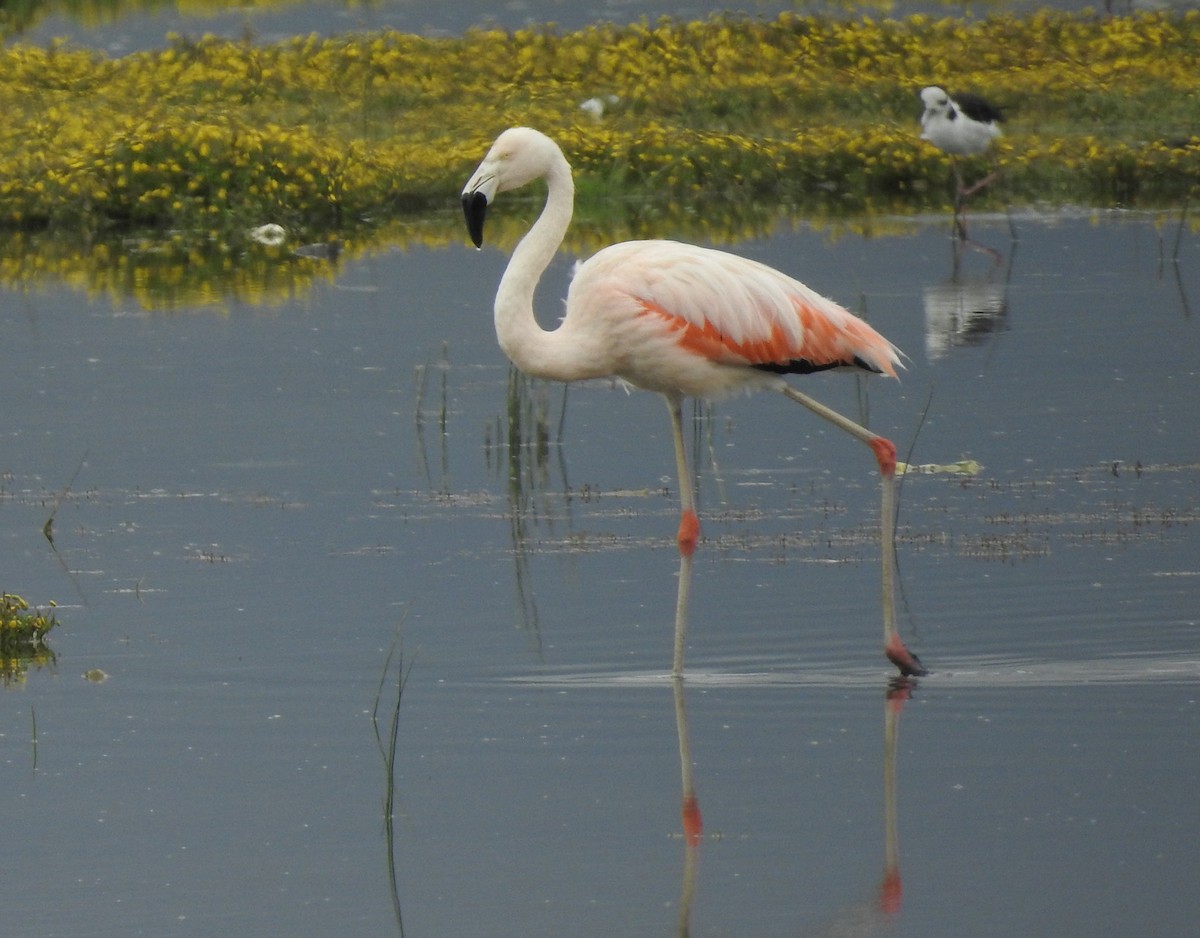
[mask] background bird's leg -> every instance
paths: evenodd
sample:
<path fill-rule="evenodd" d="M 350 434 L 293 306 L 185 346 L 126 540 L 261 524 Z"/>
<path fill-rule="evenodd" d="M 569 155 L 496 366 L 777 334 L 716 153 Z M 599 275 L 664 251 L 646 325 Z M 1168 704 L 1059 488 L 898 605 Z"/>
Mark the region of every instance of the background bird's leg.
<path fill-rule="evenodd" d="M 967 240 L 966 223 L 966 212 L 965 205 L 967 200 L 975 195 L 980 191 L 993 183 L 999 178 L 1001 171 L 998 163 L 993 161 L 993 167 L 990 173 L 972 185 L 964 188 L 960 177 L 959 184 L 959 193 L 956 205 L 956 228 L 962 240 Z M 1015 232 L 1010 215 L 1009 219 L 1010 231 L 1015 241 Z"/>
<path fill-rule="evenodd" d="M 956 157 L 951 157 L 951 163 L 955 186 L 955 203 L 956 211 L 960 208 L 965 197 L 964 193 L 965 189 L 962 173 L 958 161 Z"/>
<path fill-rule="evenodd" d="M 999 169 L 995 168 L 992 172 L 968 188 L 960 190 L 960 200 L 965 200 L 992 183 L 997 179 L 1000 173 Z"/>
<path fill-rule="evenodd" d="M 886 656 L 904 675 L 919 675 L 927 673 L 916 656 L 909 652 L 899 635 L 896 625 L 894 593 L 895 531 L 895 493 L 896 447 L 891 441 L 868 430 L 841 414 L 800 392 L 785 383 L 782 388 L 784 394 L 868 445 L 875 455 L 881 474 L 881 533 L 884 648 Z"/>
<path fill-rule="evenodd" d="M 955 184 L 954 207 L 954 230 L 958 238 L 964 241 L 968 239 L 966 223 L 966 217 L 965 203 L 967 196 L 960 167 L 957 158 L 952 158 L 952 166 Z"/>
<path fill-rule="evenodd" d="M 677 539 L 679 550 L 682 556 L 689 557 L 693 554 L 699 537 L 700 528 L 695 506 L 692 480 L 688 467 L 682 420 L 682 395 L 667 395 L 667 403 L 671 416 L 681 507 L 681 516 Z"/>

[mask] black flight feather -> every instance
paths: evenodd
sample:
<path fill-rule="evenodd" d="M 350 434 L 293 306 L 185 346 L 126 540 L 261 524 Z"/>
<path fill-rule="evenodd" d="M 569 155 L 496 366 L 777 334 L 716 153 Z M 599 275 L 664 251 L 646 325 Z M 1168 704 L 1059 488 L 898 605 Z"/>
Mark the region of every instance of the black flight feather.
<path fill-rule="evenodd" d="M 952 100 L 967 117 L 982 123 L 999 123 L 1005 120 L 1003 107 L 996 105 L 977 95 L 969 93 L 958 95 L 953 95 Z"/>

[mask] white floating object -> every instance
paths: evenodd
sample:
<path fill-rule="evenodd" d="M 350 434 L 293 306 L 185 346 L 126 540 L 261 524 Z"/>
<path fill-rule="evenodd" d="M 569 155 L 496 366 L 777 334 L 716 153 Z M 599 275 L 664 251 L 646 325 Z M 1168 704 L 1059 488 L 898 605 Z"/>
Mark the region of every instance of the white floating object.
<path fill-rule="evenodd" d="M 286 230 L 280 225 L 273 223 L 269 223 L 251 229 L 248 233 L 253 240 L 268 246 L 278 246 L 286 240 Z"/>

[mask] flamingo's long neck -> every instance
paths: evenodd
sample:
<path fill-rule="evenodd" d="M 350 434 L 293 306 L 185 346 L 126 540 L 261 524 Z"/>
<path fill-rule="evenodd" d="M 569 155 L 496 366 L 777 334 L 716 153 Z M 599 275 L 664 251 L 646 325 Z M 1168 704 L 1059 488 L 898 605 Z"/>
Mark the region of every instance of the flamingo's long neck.
<path fill-rule="evenodd" d="M 548 167 L 545 177 L 548 187 L 547 199 L 541 215 L 515 249 L 499 286 L 494 307 L 495 328 L 500 346 L 513 363 L 528 375 L 558 380 L 571 380 L 580 376 L 569 345 L 558 332 L 548 332 L 540 327 L 534 315 L 533 300 L 537 284 L 562 242 L 573 213 L 574 187 L 569 163 L 561 155 Z"/>

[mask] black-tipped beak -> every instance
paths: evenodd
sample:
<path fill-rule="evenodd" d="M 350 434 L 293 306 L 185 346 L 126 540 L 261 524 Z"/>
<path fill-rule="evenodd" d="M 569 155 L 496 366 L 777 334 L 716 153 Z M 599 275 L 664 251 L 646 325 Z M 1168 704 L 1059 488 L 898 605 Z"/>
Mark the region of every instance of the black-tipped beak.
<path fill-rule="evenodd" d="M 483 230 L 488 202 L 487 196 L 480 191 L 462 193 L 462 203 L 469 235 L 475 247 L 480 248 L 483 242 Z"/>

